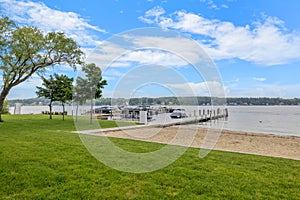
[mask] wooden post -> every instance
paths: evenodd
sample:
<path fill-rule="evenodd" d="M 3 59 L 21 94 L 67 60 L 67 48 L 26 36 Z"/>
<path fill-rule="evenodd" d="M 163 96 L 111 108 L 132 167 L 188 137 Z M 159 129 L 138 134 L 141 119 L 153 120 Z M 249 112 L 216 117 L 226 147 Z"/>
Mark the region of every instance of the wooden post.
<path fill-rule="evenodd" d="M 226 107 L 224 111 L 225 111 L 225 117 L 228 117 L 228 109 Z"/>

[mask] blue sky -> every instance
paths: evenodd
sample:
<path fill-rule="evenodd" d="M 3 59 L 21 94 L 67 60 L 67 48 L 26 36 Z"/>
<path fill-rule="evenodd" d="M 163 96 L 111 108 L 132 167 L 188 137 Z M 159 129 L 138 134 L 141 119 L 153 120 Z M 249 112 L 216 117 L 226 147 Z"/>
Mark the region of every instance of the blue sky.
<path fill-rule="evenodd" d="M 97 63 L 103 70 L 104 76 L 108 81 L 109 85 L 104 89 L 104 97 L 115 96 L 154 96 L 191 95 L 189 94 L 201 95 L 220 94 L 232 97 L 260 97 L 264 96 L 289 98 L 300 97 L 300 23 L 299 18 L 300 2 L 296 0 L 189 0 L 182 1 L 177 0 L 138 0 L 134 1 L 116 0 L 64 0 L 30 1 L 0 0 L 1 15 L 6 15 L 20 24 L 36 26 L 45 31 L 63 31 L 79 43 L 87 55 L 88 61 L 99 61 L 100 56 L 95 60 L 96 54 L 103 43 L 109 53 L 113 52 L 113 57 L 104 59 L 111 59 L 112 63 Z M 142 42 L 138 49 L 126 54 L 110 40 L 117 34 L 127 32 L 133 29 L 153 27 L 177 32 L 183 36 L 180 40 L 175 38 L 168 38 L 161 40 L 151 39 L 157 41 L 159 49 L 142 49 L 151 43 L 143 37 L 136 37 L 134 42 Z M 216 79 L 206 77 L 196 73 L 194 67 L 190 65 L 179 55 L 174 54 L 176 48 L 184 54 L 192 53 L 194 48 L 188 48 L 184 38 L 195 41 L 212 60 L 220 76 Z M 40 79 L 36 76 L 13 89 L 9 95 L 9 99 L 35 97 L 35 86 L 42 84 Z M 76 76 L 78 72 L 74 72 L 66 66 L 59 66 L 52 70 L 48 70 L 48 74 L 55 72 Z M 127 81 L 136 75 L 142 76 L 141 80 Z M 145 34 L 150 41 L 147 29 Z M 173 46 L 166 50 L 160 47 L 166 47 Z M 142 80 L 146 81 L 150 84 L 144 84 Z M 211 88 L 215 89 L 212 93 Z M 191 93 L 187 92 L 190 88 Z"/>

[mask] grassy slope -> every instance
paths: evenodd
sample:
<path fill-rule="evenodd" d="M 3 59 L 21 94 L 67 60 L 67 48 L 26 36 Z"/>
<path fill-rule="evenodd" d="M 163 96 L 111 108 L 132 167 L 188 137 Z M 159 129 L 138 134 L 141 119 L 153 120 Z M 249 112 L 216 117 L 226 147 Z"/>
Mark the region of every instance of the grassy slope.
<path fill-rule="evenodd" d="M 4 116 L 5 123 L 0 123 L 0 199 L 103 199 L 107 198 L 132 199 L 138 198 L 155 199 L 171 198 L 186 199 L 300 199 L 299 189 L 300 185 L 300 162 L 286 159 L 214 151 L 202 160 L 198 158 L 199 150 L 191 148 L 179 159 L 168 167 L 155 172 L 143 174 L 131 174 L 110 169 L 92 157 L 84 147 L 78 135 L 70 132 L 75 129 L 71 117 L 63 122 L 59 116 L 55 116 L 53 120 L 48 120 L 47 116 L 27 115 L 29 116 Z M 159 148 L 160 144 L 150 143 L 120 139 L 111 139 L 118 145 L 127 150 L 138 152 L 150 151 Z M 102 124 L 102 126 L 110 127 L 114 124 Z"/>

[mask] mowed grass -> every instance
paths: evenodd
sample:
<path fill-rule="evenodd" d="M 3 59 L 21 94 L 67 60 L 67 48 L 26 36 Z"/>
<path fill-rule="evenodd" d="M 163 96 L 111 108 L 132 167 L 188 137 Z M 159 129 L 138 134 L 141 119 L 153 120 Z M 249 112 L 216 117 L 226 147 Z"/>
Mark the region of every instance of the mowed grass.
<path fill-rule="evenodd" d="M 95 159 L 85 148 L 78 135 L 73 132 L 75 129 L 72 118 L 68 117 L 63 122 L 60 116 L 54 116 L 54 120 L 49 120 L 47 116 L 37 115 L 10 115 L 4 116 L 5 123 L 0 123 L 0 199 L 300 199 L 300 161 L 217 151 L 213 151 L 203 159 L 198 159 L 199 150 L 191 148 L 179 159 L 167 167 L 151 173 L 137 174 L 122 172 L 109 168 Z M 136 152 L 143 152 L 161 148 L 161 144 L 151 143 L 113 138 L 113 142 L 124 149 Z M 103 126 L 110 127 L 115 126 L 112 122 L 101 122 Z"/>

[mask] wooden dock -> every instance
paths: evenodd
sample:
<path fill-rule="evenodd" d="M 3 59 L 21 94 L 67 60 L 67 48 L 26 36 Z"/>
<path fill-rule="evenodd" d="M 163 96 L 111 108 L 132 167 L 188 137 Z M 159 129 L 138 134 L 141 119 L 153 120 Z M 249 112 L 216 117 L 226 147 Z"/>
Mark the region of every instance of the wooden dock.
<path fill-rule="evenodd" d="M 164 124 L 155 124 L 151 126 L 158 127 L 167 127 L 179 125 L 198 124 L 196 123 L 206 122 L 223 118 L 227 118 L 228 116 L 228 110 L 229 109 L 225 108 L 222 113 L 220 109 L 214 110 L 207 110 L 207 112 L 206 113 L 204 109 L 202 113 L 199 110 L 199 116 L 196 116 L 196 114 L 194 111 L 194 115 L 193 117 L 183 118 L 179 121 L 163 123 Z"/>

